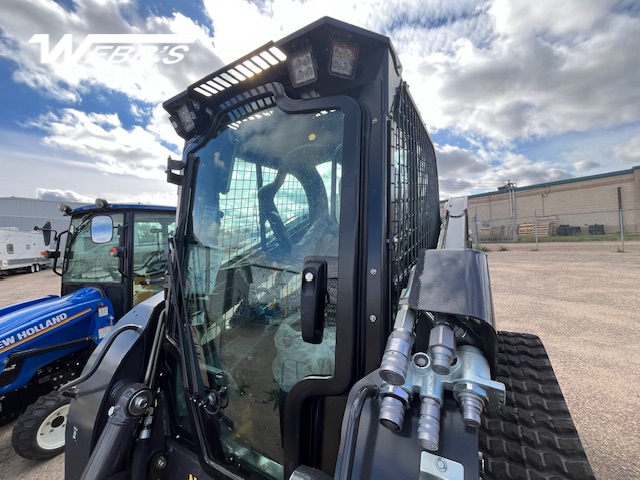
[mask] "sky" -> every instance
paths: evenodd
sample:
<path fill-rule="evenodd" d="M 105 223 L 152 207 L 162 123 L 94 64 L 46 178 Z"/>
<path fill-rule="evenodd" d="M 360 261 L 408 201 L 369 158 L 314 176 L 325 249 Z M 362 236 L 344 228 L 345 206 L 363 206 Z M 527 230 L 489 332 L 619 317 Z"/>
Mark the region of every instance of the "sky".
<path fill-rule="evenodd" d="M 272 40 L 277 40 L 325 15 L 389 36 L 403 64 L 403 73 L 434 143 L 438 162 L 441 198 L 494 191 L 508 181 L 523 186 L 640 167 L 640 0 L 271 0 L 2 0 L 0 35 L 0 195 L 52 200 L 91 202 L 99 196 L 112 202 L 176 204 L 176 187 L 165 182 L 166 157 L 180 158 L 183 145 L 160 104 L 186 88 L 189 84 Z M 111 51 L 84 54 L 75 60 L 53 50 L 72 40 L 75 53 L 91 34 L 171 34 L 184 43 L 169 44 L 136 62 L 125 55 L 104 61 Z"/>

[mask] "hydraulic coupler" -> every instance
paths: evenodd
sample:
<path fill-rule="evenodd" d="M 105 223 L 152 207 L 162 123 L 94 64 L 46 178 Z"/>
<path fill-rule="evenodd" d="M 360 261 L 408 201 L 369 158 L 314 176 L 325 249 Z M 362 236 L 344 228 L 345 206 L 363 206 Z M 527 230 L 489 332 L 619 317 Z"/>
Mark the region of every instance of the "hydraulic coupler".
<path fill-rule="evenodd" d="M 383 383 L 380 389 L 382 404 L 379 414 L 379 420 L 382 425 L 394 431 L 401 431 L 405 412 L 415 397 L 420 399 L 420 415 L 418 423 L 418 442 L 424 450 L 437 451 L 439 443 L 440 421 L 440 409 L 443 403 L 445 390 L 451 391 L 460 405 L 464 424 L 478 428 L 483 408 L 487 402 L 504 403 L 505 388 L 503 384 L 491 380 L 489 366 L 482 352 L 476 347 L 465 345 L 458 349 L 456 361 L 446 376 L 435 371 L 432 357 L 428 354 L 421 352 L 414 354 L 409 365 L 406 381 L 401 387 Z"/>
<path fill-rule="evenodd" d="M 505 385 L 492 380 L 492 363 L 495 369 L 496 344 L 486 255 L 481 252 L 469 250 L 424 250 L 421 255 L 400 301 L 393 332 L 389 337 L 379 372 L 382 382 L 380 386 L 381 406 L 378 417 L 380 424 L 393 431 L 401 431 L 405 413 L 415 398 L 420 400 L 417 439 L 423 450 L 438 451 L 440 432 L 440 412 L 445 399 L 445 392 L 449 391 L 459 404 L 464 424 L 473 427 L 479 427 L 483 409 L 488 402 L 504 403 Z M 412 354 L 416 337 L 416 323 L 423 321 L 431 323 L 427 352 L 418 351 Z"/>

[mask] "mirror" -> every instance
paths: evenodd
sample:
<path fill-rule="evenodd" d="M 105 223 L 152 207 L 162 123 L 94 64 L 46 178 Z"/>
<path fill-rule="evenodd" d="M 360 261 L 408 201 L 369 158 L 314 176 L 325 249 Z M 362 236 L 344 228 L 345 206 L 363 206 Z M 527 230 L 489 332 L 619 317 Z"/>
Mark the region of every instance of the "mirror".
<path fill-rule="evenodd" d="M 47 221 L 41 228 L 35 227 L 35 230 L 39 230 L 38 229 L 42 231 L 44 244 L 45 246 L 49 246 L 51 239 L 51 233 L 52 231 L 51 226 L 51 222 Z"/>
<path fill-rule="evenodd" d="M 97 216 L 92 219 L 91 224 L 91 240 L 95 243 L 100 244 L 107 243 L 111 241 L 113 237 L 113 222 L 111 216 Z"/>

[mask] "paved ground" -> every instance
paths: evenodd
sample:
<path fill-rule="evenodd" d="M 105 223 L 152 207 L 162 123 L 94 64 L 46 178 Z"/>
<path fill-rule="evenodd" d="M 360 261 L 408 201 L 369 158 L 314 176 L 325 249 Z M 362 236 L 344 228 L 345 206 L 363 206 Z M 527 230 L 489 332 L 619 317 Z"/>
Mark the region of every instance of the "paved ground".
<path fill-rule="evenodd" d="M 627 242 L 624 254 L 618 252 L 619 243 L 540 244 L 540 251 L 532 251 L 533 245 L 521 244 L 516 245 L 502 244 L 508 251 L 499 251 L 498 245 L 490 245 L 489 261 L 498 329 L 536 333 L 544 341 L 587 453 L 598 479 L 632 480 L 640 478 L 640 419 L 638 412 L 640 393 L 640 349 L 636 346 L 640 324 L 640 297 L 637 292 L 640 281 L 640 242 Z M 11 424 L 0 428 L 0 479 L 63 479 L 63 456 L 42 463 L 25 461 L 14 454 L 10 446 Z M 59 279 L 49 271 L 33 274 L 17 275 L 0 280 L 0 306 L 45 294 L 58 293 Z"/>
<path fill-rule="evenodd" d="M 14 423 L 0 427 L 0 479 L 13 479 L 33 480 L 37 479 L 58 480 L 64 480 L 64 456 L 62 455 L 45 462 L 30 461 L 16 455 L 11 445 L 11 434 Z M 0 307 L 50 294 L 60 295 L 60 277 L 54 274 L 52 270 L 48 269 L 34 274 L 17 274 L 6 277 L 0 277 Z"/>

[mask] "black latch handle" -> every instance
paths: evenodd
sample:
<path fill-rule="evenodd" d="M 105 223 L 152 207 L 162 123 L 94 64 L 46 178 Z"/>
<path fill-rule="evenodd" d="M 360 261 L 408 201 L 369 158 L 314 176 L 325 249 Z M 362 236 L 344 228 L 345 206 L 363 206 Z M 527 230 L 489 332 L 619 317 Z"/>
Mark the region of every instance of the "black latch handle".
<path fill-rule="evenodd" d="M 317 344 L 321 344 L 323 337 L 324 319 L 325 313 L 327 286 L 327 263 L 323 260 L 307 260 L 302 273 L 301 300 L 301 314 L 302 332 L 303 340 L 308 343 Z"/>

